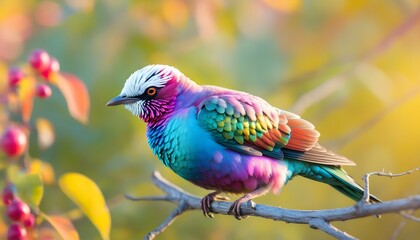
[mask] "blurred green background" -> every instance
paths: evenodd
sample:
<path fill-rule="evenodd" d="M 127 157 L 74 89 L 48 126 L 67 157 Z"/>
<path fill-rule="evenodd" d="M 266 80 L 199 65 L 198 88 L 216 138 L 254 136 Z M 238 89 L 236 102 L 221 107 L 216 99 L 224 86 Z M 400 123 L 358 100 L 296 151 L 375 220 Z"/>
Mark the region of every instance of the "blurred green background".
<path fill-rule="evenodd" d="M 357 181 L 367 172 L 386 170 L 397 173 L 420 166 L 420 3 L 416 0 L 325 1 L 277 0 L 234 1 L 222 0 L 203 1 L 169 0 L 142 1 L 86 0 L 37 1 L 31 0 L 1 0 L 0 7 L 0 80 L 5 81 L 8 66 L 23 63 L 34 48 L 44 48 L 61 62 L 61 71 L 75 73 L 87 84 L 91 98 L 90 122 L 86 125 L 81 125 L 69 116 L 64 99 L 57 89 L 53 89 L 53 97 L 47 100 L 36 100 L 34 114 L 50 119 L 55 127 L 57 139 L 53 147 L 43 152 L 32 146 L 31 155 L 53 164 L 56 176 L 72 171 L 83 173 L 93 179 L 102 190 L 111 208 L 112 220 L 111 239 L 139 239 L 162 222 L 175 206 L 169 203 L 155 202 L 131 202 L 124 199 L 122 194 L 146 195 L 161 194 L 151 183 L 150 176 L 156 168 L 164 177 L 197 195 L 204 196 L 206 192 L 181 179 L 161 164 L 149 149 L 145 135 L 145 125 L 122 108 L 106 108 L 105 103 L 120 92 L 127 77 L 134 71 L 148 64 L 157 63 L 173 65 L 200 84 L 209 84 L 238 89 L 263 97 L 277 107 L 294 111 L 315 124 L 322 135 L 321 143 L 354 160 L 359 166 L 346 168 Z M 305 226 L 254 218 L 238 221 L 232 217 L 218 215 L 213 219 L 204 218 L 200 211 L 184 213 L 159 239 L 329 239 L 328 235 Z M 331 188 L 302 178 L 297 178 L 286 186 L 280 194 L 259 198 L 255 202 L 296 209 L 319 209 L 345 207 L 355 203 Z M 397 239 L 414 239 L 419 236 L 418 223 L 410 222 L 395 213 L 378 218 L 372 217 L 333 224 L 339 228 L 357 237 L 365 239 L 388 239 L 397 234 Z M 372 177 L 371 191 L 385 201 L 420 193 L 419 173 L 394 179 Z M 74 206 L 54 185 L 47 187 L 41 207 L 47 213 L 70 211 Z M 74 222 L 82 239 L 99 239 L 99 233 L 85 217 Z"/>

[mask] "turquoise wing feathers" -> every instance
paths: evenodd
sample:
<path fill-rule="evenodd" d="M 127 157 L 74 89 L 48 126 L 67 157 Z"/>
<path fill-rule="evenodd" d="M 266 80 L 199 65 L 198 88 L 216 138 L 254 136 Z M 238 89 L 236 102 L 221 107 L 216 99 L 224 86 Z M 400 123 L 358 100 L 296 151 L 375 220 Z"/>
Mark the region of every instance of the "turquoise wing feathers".
<path fill-rule="evenodd" d="M 354 163 L 346 158 L 333 153 L 327 150 L 317 143 L 319 135 L 312 124 L 295 114 L 275 108 L 260 98 L 251 95 L 234 93 L 214 96 L 206 98 L 198 105 L 199 110 L 197 117 L 199 125 L 211 133 L 215 141 L 231 150 L 250 155 L 260 156 L 264 155 L 277 159 L 282 159 L 286 157 L 290 159 L 315 163 L 319 163 L 329 165 L 354 165 Z"/>

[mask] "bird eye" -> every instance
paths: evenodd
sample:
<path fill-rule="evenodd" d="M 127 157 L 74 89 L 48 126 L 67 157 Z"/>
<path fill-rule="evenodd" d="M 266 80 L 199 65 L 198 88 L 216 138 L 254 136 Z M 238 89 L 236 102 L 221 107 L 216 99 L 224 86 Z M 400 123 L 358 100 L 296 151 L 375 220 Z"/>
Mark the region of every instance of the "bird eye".
<path fill-rule="evenodd" d="M 151 87 L 147 89 L 146 92 L 148 96 L 153 96 L 157 93 L 157 89 L 155 87 Z"/>

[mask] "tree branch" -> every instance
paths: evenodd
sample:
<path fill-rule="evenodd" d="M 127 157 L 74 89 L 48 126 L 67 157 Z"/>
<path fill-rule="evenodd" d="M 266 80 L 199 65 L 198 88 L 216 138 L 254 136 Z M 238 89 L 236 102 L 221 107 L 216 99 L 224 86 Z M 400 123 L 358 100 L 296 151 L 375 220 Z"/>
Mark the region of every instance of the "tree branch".
<path fill-rule="evenodd" d="M 319 229 L 334 237 L 338 239 L 347 240 L 355 240 L 356 238 L 336 228 L 329 223 L 324 220 L 320 218 L 313 218 L 315 219 L 309 221 L 309 223 L 308 223 L 310 227 L 315 229 Z"/>
<path fill-rule="evenodd" d="M 144 239 L 146 240 L 153 239 L 158 235 L 161 233 L 175 221 L 177 217 L 185 211 L 188 210 L 188 206 L 185 202 L 181 200 L 179 203 L 178 207 L 172 211 L 170 215 L 154 230 L 146 235 Z"/>
<path fill-rule="evenodd" d="M 386 50 L 402 36 L 411 30 L 415 29 L 416 25 L 420 22 L 420 8 L 418 8 L 408 17 L 401 24 L 397 26 L 368 51 L 368 52 L 355 61 L 347 64 L 340 64 L 345 66 L 343 71 L 332 77 L 327 81 L 298 98 L 290 109 L 290 111 L 298 114 L 302 114 L 307 109 L 314 104 L 319 102 L 334 93 L 346 83 L 355 70 L 362 64 L 370 61 L 378 56 Z M 314 73 L 309 73 L 310 77 L 304 76 L 307 79 L 314 79 Z M 330 69 L 330 65 L 324 68 L 326 69 Z M 317 72 L 323 72 L 321 69 Z"/>
<path fill-rule="evenodd" d="M 253 216 L 291 223 L 306 224 L 313 228 L 321 230 L 330 235 L 338 239 L 355 239 L 354 237 L 337 228 L 330 224 L 330 222 L 348 220 L 370 216 L 392 213 L 398 213 L 405 210 L 412 211 L 420 208 L 420 195 L 417 195 L 405 198 L 387 201 L 376 204 L 368 204 L 368 194 L 366 193 L 362 200 L 353 206 L 342 208 L 322 210 L 296 210 L 280 208 L 261 204 L 257 204 L 255 208 L 248 207 L 246 203 L 241 206 L 241 214 L 249 216 Z M 127 199 L 135 201 L 168 201 L 177 204 L 178 206 L 163 223 L 154 230 L 146 235 L 145 239 L 153 239 L 161 233 L 174 222 L 179 215 L 188 210 L 201 210 L 201 198 L 188 193 L 179 187 L 171 183 L 162 177 L 159 172 L 154 172 L 152 178 L 155 185 L 167 194 L 160 196 L 155 196 L 135 197 L 130 195 L 126 195 Z M 403 173 L 396 174 L 381 172 L 375 172 L 366 174 L 364 178 L 365 184 L 365 192 L 369 192 L 369 177 L 373 175 L 395 177 L 409 174 L 420 169 L 420 167 Z M 211 204 L 211 211 L 216 214 L 228 215 L 229 208 L 232 203 L 228 202 L 216 201 Z M 418 218 L 406 213 L 405 214 L 406 218 L 412 220 L 417 221 Z"/>

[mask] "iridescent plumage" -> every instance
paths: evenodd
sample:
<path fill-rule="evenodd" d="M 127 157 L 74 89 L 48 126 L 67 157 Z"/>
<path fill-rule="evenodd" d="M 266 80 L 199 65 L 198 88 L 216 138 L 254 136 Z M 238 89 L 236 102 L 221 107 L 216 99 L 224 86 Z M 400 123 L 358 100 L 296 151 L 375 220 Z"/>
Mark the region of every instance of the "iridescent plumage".
<path fill-rule="evenodd" d="M 299 175 L 328 184 L 354 200 L 360 200 L 364 190 L 339 166 L 346 165 L 355 165 L 353 162 L 322 147 L 318 142 L 319 133 L 312 124 L 297 115 L 274 107 L 261 98 L 246 93 L 213 86 L 199 86 L 175 68 L 163 65 L 150 65 L 133 73 L 126 82 L 120 95 L 109 101 L 107 105 L 116 105 L 123 104 L 131 112 L 147 123 L 147 135 L 150 146 L 162 162 L 183 178 L 201 187 L 216 190 L 202 199 L 204 215 L 210 215 L 210 205 L 213 200 L 218 199 L 217 194 L 222 192 L 241 193 L 246 194 L 232 204 L 231 212 L 240 219 L 240 207 L 242 203 L 271 191 L 276 193 L 294 176 Z M 371 202 L 378 202 L 377 197 L 371 196 Z"/>

